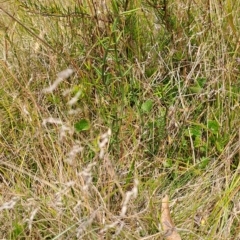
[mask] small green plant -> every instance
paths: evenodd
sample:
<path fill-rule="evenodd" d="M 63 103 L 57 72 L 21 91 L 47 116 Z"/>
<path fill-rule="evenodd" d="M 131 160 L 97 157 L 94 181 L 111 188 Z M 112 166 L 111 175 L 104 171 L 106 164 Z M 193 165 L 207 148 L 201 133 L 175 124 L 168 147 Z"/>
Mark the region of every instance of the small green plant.
<path fill-rule="evenodd" d="M 90 129 L 90 125 L 89 121 L 85 119 L 81 119 L 81 120 L 75 123 L 74 126 L 76 131 L 78 132 L 85 131 Z"/>

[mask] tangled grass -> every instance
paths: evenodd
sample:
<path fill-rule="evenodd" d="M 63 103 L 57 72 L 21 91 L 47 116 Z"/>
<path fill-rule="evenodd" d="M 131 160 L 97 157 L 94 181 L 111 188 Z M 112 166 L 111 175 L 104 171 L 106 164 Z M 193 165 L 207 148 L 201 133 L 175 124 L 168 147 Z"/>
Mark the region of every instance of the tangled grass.
<path fill-rule="evenodd" d="M 240 93 L 239 74 L 239 17 L 240 1 L 234 1 L 170 1 L 141 0 L 131 1 L 92 1 L 88 0 L 66 1 L 7 0 L 1 3 L 0 28 L 1 59 L 0 80 L 0 239 L 162 239 L 166 236 L 160 223 L 161 215 L 161 200 L 165 194 L 170 195 L 172 216 L 182 239 L 240 239 L 239 213 L 240 209 L 239 196 L 240 121 L 239 112 Z"/>

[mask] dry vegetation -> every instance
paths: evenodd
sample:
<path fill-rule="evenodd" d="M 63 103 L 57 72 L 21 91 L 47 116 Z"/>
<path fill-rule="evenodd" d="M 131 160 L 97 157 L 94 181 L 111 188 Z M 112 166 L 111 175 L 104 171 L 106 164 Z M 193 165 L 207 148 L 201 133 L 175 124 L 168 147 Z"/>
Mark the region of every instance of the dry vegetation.
<path fill-rule="evenodd" d="M 240 51 L 240 1 L 162 0 L 109 1 L 99 0 L 59 1 L 9 0 L 0 2 L 0 42 L 2 50 L 0 56 L 0 239 L 168 239 L 169 233 L 161 223 L 162 199 L 167 193 L 170 197 L 171 217 L 182 239 L 200 239 L 235 240 L 240 239 L 240 167 L 239 163 L 240 153 L 240 79 L 239 75 Z"/>

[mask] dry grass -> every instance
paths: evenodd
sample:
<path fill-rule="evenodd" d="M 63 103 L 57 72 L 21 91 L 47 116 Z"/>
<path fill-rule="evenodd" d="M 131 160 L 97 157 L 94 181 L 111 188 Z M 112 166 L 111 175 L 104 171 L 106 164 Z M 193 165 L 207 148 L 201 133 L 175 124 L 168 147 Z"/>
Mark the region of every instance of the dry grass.
<path fill-rule="evenodd" d="M 231 1 L 220 3 L 216 0 L 204 1 L 151 1 L 98 1 L 98 5 L 90 1 L 14 1 L 1 2 L 0 31 L 1 57 L 0 82 L 0 239 L 164 239 L 164 233 L 160 223 L 161 215 L 161 200 L 166 193 L 170 195 L 172 216 L 182 239 L 240 239 L 239 213 L 240 209 L 239 196 L 240 181 L 239 172 L 240 145 L 239 90 L 239 16 L 240 3 Z M 48 88 L 58 79 L 56 89 Z"/>

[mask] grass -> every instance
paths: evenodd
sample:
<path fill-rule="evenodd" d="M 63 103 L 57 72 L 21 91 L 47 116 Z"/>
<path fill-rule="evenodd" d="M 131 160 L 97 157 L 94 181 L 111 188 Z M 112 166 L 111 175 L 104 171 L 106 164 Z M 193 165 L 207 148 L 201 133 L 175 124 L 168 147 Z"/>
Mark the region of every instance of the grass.
<path fill-rule="evenodd" d="M 1 3 L 0 30 L 1 58 L 0 79 L 1 83 L 0 92 L 0 239 L 164 239 L 164 233 L 160 224 L 161 210 L 161 200 L 166 193 L 170 195 L 172 216 L 182 239 L 240 239 L 239 210 L 239 190 L 240 186 L 239 167 L 240 150 L 239 113 L 240 90 L 239 79 L 239 2 L 227 0 L 224 4 L 216 0 L 205 1 L 155 1 L 151 0 L 135 1 L 89 1 L 24 1 L 11 0 Z M 61 81 L 54 91 L 45 92 L 64 69 L 72 69 L 75 73 Z"/>

